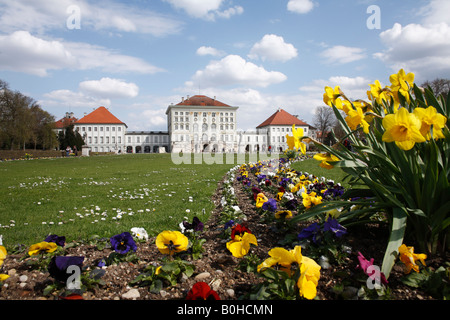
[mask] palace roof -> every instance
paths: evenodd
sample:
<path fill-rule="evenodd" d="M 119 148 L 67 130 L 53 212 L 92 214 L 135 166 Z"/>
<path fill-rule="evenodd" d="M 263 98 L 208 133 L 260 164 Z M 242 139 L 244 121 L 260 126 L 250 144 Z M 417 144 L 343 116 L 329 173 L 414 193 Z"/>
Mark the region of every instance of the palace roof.
<path fill-rule="evenodd" d="M 301 120 L 282 109 L 280 108 L 273 114 L 256 128 L 259 128 L 271 125 L 291 125 L 295 124 L 297 126 L 304 126 L 311 127 L 307 123 Z"/>
<path fill-rule="evenodd" d="M 108 109 L 102 106 L 101 106 L 82 118 L 77 121 L 76 124 L 125 124 L 111 113 Z"/>

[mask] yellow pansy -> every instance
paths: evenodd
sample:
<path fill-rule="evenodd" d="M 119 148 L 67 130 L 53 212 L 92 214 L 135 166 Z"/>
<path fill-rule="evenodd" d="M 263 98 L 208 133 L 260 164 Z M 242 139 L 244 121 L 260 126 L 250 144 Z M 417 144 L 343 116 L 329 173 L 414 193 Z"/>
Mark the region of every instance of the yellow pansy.
<path fill-rule="evenodd" d="M 0 267 L 3 263 L 5 258 L 6 258 L 7 254 L 6 248 L 4 246 L 0 246 Z"/>
<path fill-rule="evenodd" d="M 280 210 L 275 213 L 275 218 L 278 219 L 284 218 L 285 219 L 289 219 L 293 217 L 291 216 L 293 216 L 291 211 L 289 210 Z"/>
<path fill-rule="evenodd" d="M 300 268 L 301 275 L 298 280 L 297 285 L 299 289 L 300 296 L 310 300 L 315 298 L 317 294 L 317 289 L 318 281 L 320 277 L 320 273 L 321 267 L 313 259 L 303 256 L 302 261 Z"/>
<path fill-rule="evenodd" d="M 405 108 L 401 108 L 394 114 L 389 114 L 384 117 L 382 124 L 386 131 L 385 132 L 382 137 L 382 140 L 386 142 L 395 142 L 398 147 L 404 150 L 409 150 L 414 147 L 414 144 L 426 141 L 420 131 L 421 126 L 421 122 L 413 113 L 409 113 Z"/>
<path fill-rule="evenodd" d="M 262 193 L 258 193 L 256 199 L 256 206 L 257 208 L 261 208 L 264 203 L 268 201 L 268 198 Z"/>
<path fill-rule="evenodd" d="M 419 107 L 414 109 L 414 114 L 421 122 L 420 132 L 427 140 L 431 139 L 430 128 L 433 127 L 433 135 L 435 139 L 445 138 L 444 137 L 442 130 L 445 126 L 447 119 L 445 116 L 437 112 L 436 108 L 431 106 L 427 108 L 421 108 Z"/>
<path fill-rule="evenodd" d="M 170 255 L 187 250 L 189 242 L 188 238 L 185 235 L 178 231 L 162 231 L 157 237 L 155 242 L 158 249 L 161 253 Z"/>
<path fill-rule="evenodd" d="M 57 248 L 57 244 L 53 242 L 46 242 L 45 241 L 31 245 L 28 251 L 28 254 L 31 256 L 36 255 L 42 252 L 50 253 L 55 251 Z"/>
<path fill-rule="evenodd" d="M 231 252 L 233 256 L 237 258 L 241 258 L 245 256 L 249 251 L 250 249 L 250 245 L 252 244 L 257 246 L 257 240 L 255 236 L 253 234 L 245 232 L 242 237 L 239 235 L 235 235 L 233 240 L 229 241 L 226 245 L 227 249 Z"/>
<path fill-rule="evenodd" d="M 308 194 L 305 192 L 302 193 L 302 198 L 303 198 L 302 202 L 305 208 L 309 209 L 312 205 L 316 205 L 322 203 L 322 197 L 320 196 L 316 196 L 316 193 L 314 192 L 310 192 L 312 193 Z"/>
<path fill-rule="evenodd" d="M 6 274 L 0 274 L 0 282 L 5 280 L 9 278 L 10 276 Z"/>
<path fill-rule="evenodd" d="M 404 244 L 402 244 L 399 248 L 400 261 L 401 261 L 405 264 L 406 268 L 405 273 L 409 274 L 411 270 L 413 270 L 417 272 L 419 272 L 419 267 L 416 263 L 417 260 L 420 260 L 423 265 L 426 265 L 424 260 L 427 258 L 427 254 L 415 254 L 414 251 L 414 247 L 409 247 Z"/>
<path fill-rule="evenodd" d="M 281 270 L 291 275 L 295 271 L 291 269 L 295 265 L 301 265 L 303 257 L 301 253 L 301 246 L 295 246 L 293 250 L 288 250 L 280 247 L 272 248 L 268 253 L 270 257 L 265 260 L 256 268 L 259 273 L 262 270 L 276 266 Z"/>

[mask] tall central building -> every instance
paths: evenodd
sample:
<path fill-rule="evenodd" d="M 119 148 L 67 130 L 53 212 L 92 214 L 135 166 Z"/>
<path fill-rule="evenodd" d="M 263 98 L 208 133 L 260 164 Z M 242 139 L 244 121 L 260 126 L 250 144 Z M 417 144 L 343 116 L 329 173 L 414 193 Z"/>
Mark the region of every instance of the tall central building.
<path fill-rule="evenodd" d="M 236 132 L 236 112 L 239 107 L 233 107 L 219 101 L 215 98 L 211 98 L 203 95 L 196 95 L 191 97 L 183 98 L 181 102 L 175 105 L 171 104 L 166 110 L 169 138 L 170 152 L 184 152 L 188 153 L 211 152 L 237 152 L 238 148 L 238 144 Z"/>

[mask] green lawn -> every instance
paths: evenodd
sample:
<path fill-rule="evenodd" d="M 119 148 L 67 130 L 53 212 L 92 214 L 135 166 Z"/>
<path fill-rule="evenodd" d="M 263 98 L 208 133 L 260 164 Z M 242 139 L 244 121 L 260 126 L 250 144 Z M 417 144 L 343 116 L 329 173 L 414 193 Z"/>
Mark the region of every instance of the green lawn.
<path fill-rule="evenodd" d="M 231 164 L 224 158 L 223 164 L 195 164 L 195 158 L 188 164 L 174 164 L 170 154 L 128 154 L 117 156 L 102 156 L 46 159 L 0 162 L 0 232 L 5 246 L 13 246 L 19 243 L 29 245 L 43 240 L 47 234 L 64 235 L 68 241 L 88 238 L 93 235 L 108 237 L 129 230 L 133 227 L 144 227 L 152 237 L 164 229 L 178 229 L 178 224 L 187 217 L 191 220 L 196 214 L 202 220 L 207 221 L 214 206 L 210 200 L 217 187 L 218 183 L 229 169 L 248 160 L 241 157 Z M 345 175 L 339 170 L 328 170 L 320 168 L 317 161 L 311 159 L 293 164 L 294 169 L 340 181 Z"/>
<path fill-rule="evenodd" d="M 296 162 L 291 165 L 291 168 L 301 172 L 306 172 L 315 176 L 320 177 L 324 177 L 328 179 L 334 180 L 336 183 L 340 182 L 343 187 L 348 188 L 349 186 L 347 179 L 345 181 L 344 178 L 348 175 L 341 169 L 336 167 L 336 168 L 329 169 L 323 168 L 319 166 L 320 162 L 316 160 L 312 159 L 301 161 Z"/>
<path fill-rule="evenodd" d="M 191 220 L 194 215 L 198 215 L 201 219 L 207 219 L 213 207 L 210 198 L 217 187 L 217 183 L 234 164 L 216 164 L 212 165 L 186 164 L 177 165 L 172 162 L 170 154 L 138 154 L 134 155 L 80 157 L 4 162 L 0 163 L 0 233 L 3 237 L 3 245 L 14 245 L 20 243 L 27 245 L 43 240 L 46 235 L 52 233 L 65 236 L 68 241 L 75 239 L 86 239 L 93 234 L 108 237 L 129 230 L 133 227 L 144 227 L 152 236 L 167 228 L 176 228 L 186 215 Z"/>

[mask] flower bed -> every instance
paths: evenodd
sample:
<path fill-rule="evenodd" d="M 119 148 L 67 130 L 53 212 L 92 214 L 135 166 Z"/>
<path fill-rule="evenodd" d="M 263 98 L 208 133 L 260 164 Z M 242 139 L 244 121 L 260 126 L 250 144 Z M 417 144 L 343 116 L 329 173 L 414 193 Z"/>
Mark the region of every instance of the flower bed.
<path fill-rule="evenodd" d="M 148 239 L 144 229 L 134 229 L 107 239 L 101 239 L 95 236 L 83 242 L 64 243 L 64 237 L 53 236 L 29 248 L 17 248 L 5 255 L 1 272 L 9 276 L 1 282 L 0 299 L 97 299 L 106 300 L 139 299 L 163 300 L 199 297 L 228 300 L 241 299 L 319 299 L 323 300 L 363 298 L 412 299 L 440 299 L 422 289 L 403 283 L 403 263 L 399 261 L 383 290 L 367 290 L 368 277 L 365 273 L 370 266 L 381 262 L 384 245 L 380 239 L 386 239 L 388 230 L 375 222 L 367 226 L 344 229 L 332 223 L 311 233 L 313 222 L 305 222 L 289 225 L 289 220 L 299 214 L 298 210 L 291 210 L 292 200 L 300 201 L 299 192 L 307 191 L 323 195 L 322 201 L 340 196 L 340 186 L 309 174 L 296 172 L 290 169 L 287 162 L 278 170 L 271 166 L 264 180 L 261 175 L 262 164 L 251 164 L 231 170 L 220 184 L 213 201 L 218 205 L 210 221 L 185 221 L 180 223 L 180 229 L 162 233 L 157 237 Z M 67 289 L 67 276 L 60 278 L 61 272 L 55 265 L 65 268 L 72 263 L 55 257 L 78 257 L 77 263 L 81 263 L 81 291 Z M 263 193 L 267 199 L 275 199 L 276 210 L 273 205 L 258 208 L 254 193 Z M 304 185 L 305 191 L 301 188 L 291 195 L 286 190 L 297 176 Z M 312 264 L 315 274 L 310 275 L 301 270 L 301 256 L 305 264 Z M 284 265 L 277 258 L 289 256 L 295 257 L 281 269 L 275 268 L 277 264 Z M 435 270 L 443 264 L 443 259 L 424 262 Z M 245 244 L 240 241 L 248 231 L 254 236 Z M 239 250 L 232 249 L 232 243 L 239 243 Z M 288 284 L 281 289 L 283 283 Z"/>

